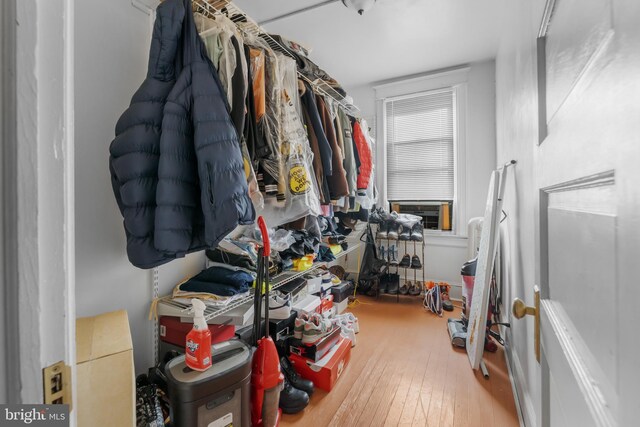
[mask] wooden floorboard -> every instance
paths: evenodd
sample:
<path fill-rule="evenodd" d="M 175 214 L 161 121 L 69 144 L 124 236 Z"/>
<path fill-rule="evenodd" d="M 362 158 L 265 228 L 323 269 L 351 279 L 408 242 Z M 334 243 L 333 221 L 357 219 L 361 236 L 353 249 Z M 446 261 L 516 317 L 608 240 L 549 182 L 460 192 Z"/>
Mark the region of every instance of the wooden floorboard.
<path fill-rule="evenodd" d="M 384 296 L 377 299 L 359 296 L 360 303 L 350 309 L 359 319 L 360 332 L 357 336 L 357 344 L 352 350 L 351 362 L 331 392 L 316 391 L 304 412 L 294 415 L 283 415 L 281 426 L 473 426 L 494 426 L 507 427 L 519 425 L 502 347 L 495 354 L 485 354 L 485 360 L 490 373 L 490 379 L 484 379 L 481 373 L 471 370 L 465 351 L 451 347 L 446 326 L 447 317 L 459 317 L 459 310 L 446 314 L 441 318 L 425 311 L 417 297 L 402 296 L 397 303 L 395 297 Z"/>

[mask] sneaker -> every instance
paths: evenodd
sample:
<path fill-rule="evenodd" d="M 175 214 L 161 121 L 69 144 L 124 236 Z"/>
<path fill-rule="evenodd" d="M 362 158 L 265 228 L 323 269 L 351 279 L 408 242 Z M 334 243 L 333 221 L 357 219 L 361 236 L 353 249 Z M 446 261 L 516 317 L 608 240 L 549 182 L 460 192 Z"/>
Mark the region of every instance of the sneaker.
<path fill-rule="evenodd" d="M 453 303 L 451 301 L 449 296 L 449 292 L 450 286 L 448 283 L 442 282 L 438 285 L 440 286 L 440 291 L 442 302 L 442 306 L 445 311 L 453 311 L 454 309 Z"/>
<path fill-rule="evenodd" d="M 379 259 L 385 262 L 387 262 L 388 258 L 387 248 L 384 245 L 380 244 L 379 248 L 378 246 L 378 251 Z"/>
<path fill-rule="evenodd" d="M 400 294 L 403 295 L 407 295 L 409 291 L 409 287 L 412 286 L 411 282 L 409 281 L 410 282 L 405 282 L 404 284 L 400 286 L 399 291 Z"/>
<path fill-rule="evenodd" d="M 322 317 L 323 316 L 317 315 L 319 316 L 312 316 L 308 322 L 304 326 L 302 338 L 302 343 L 308 345 L 312 345 L 319 341 L 326 336 L 330 334 L 333 330 L 333 326 L 331 321 Z"/>
<path fill-rule="evenodd" d="M 397 245 L 390 245 L 388 251 L 387 255 L 390 265 L 397 266 L 398 264 L 398 258 L 397 260 L 398 254 L 398 250 L 396 246 Z"/>
<path fill-rule="evenodd" d="M 278 293 L 269 296 L 269 319 L 273 319 L 277 320 L 288 319 L 291 315 L 291 308 L 292 306 L 290 293 L 286 295 Z M 263 304 L 262 309 L 262 317 L 265 318 L 265 307 Z"/>
<path fill-rule="evenodd" d="M 412 285 L 409 289 L 409 295 L 416 296 L 420 295 L 421 291 L 419 284 L 416 282 L 417 283 L 413 283 Z"/>
<path fill-rule="evenodd" d="M 393 221 L 389 221 L 387 224 L 387 238 L 393 240 L 397 240 L 399 236 L 400 225 L 397 222 Z"/>
<path fill-rule="evenodd" d="M 353 348 L 356 344 L 356 335 L 354 330 L 348 322 L 342 322 L 338 325 L 340 325 L 341 331 L 341 336 L 350 340 L 351 341 L 351 345 Z"/>
<path fill-rule="evenodd" d="M 388 237 L 388 229 L 389 223 L 386 221 L 382 221 L 378 226 L 378 230 L 376 236 L 379 239 L 387 239 Z"/>
<path fill-rule="evenodd" d="M 404 226 L 400 226 L 401 230 L 401 231 L 398 238 L 400 239 L 398 240 L 406 241 L 410 240 L 411 236 L 411 231 L 408 227 Z"/>
<path fill-rule="evenodd" d="M 294 338 L 297 339 L 301 340 L 303 337 L 303 333 L 305 324 L 309 321 L 309 318 L 307 314 L 302 313 L 295 319 L 294 324 Z"/>
<path fill-rule="evenodd" d="M 411 263 L 410 268 L 415 269 L 421 269 L 422 267 L 422 265 L 420 259 L 417 255 L 414 255 L 411 259 Z"/>
<path fill-rule="evenodd" d="M 347 322 L 354 330 L 356 334 L 359 333 L 359 323 L 357 317 L 352 313 L 345 313 L 335 316 L 337 318 Z"/>
<path fill-rule="evenodd" d="M 411 265 L 411 258 L 409 254 L 405 254 L 402 259 L 398 265 L 399 267 L 404 268 L 409 268 Z"/>
<path fill-rule="evenodd" d="M 418 221 L 411 229 L 410 236 L 410 240 L 415 241 L 423 241 L 423 228 L 422 224 Z"/>

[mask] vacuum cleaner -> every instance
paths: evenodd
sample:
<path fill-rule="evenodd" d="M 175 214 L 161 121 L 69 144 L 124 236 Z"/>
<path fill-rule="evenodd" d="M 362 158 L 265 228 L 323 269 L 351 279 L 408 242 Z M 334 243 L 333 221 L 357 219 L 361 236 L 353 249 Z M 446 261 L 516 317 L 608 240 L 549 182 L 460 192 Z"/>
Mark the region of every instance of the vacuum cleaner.
<path fill-rule="evenodd" d="M 281 371 L 278 353 L 274 342 L 269 334 L 269 265 L 270 243 L 267 228 L 264 220 L 261 215 L 258 219 L 258 225 L 262 235 L 263 245 L 258 251 L 257 274 L 254 299 L 253 345 L 257 347 L 252 360 L 251 389 L 251 421 L 253 426 L 266 427 L 278 426 L 281 418 L 281 411 L 279 407 L 280 392 L 283 386 L 284 377 Z M 265 336 L 258 340 L 261 331 L 261 324 L 262 302 L 263 296 L 265 300 Z"/>

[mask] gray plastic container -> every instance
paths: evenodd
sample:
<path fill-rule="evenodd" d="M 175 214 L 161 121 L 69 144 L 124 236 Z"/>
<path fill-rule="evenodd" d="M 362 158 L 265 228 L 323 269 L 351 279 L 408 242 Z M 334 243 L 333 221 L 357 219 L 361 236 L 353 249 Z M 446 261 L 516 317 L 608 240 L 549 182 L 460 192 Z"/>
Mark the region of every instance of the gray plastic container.
<path fill-rule="evenodd" d="M 212 345 L 212 367 L 203 372 L 195 371 L 186 366 L 184 356 L 180 356 L 173 359 L 166 365 L 165 372 L 168 379 L 169 393 L 172 408 L 171 419 L 174 427 L 207 427 L 212 425 L 224 427 L 229 425 L 250 427 L 250 386 L 252 353 L 249 347 L 239 340 L 233 339 L 228 341 Z"/>

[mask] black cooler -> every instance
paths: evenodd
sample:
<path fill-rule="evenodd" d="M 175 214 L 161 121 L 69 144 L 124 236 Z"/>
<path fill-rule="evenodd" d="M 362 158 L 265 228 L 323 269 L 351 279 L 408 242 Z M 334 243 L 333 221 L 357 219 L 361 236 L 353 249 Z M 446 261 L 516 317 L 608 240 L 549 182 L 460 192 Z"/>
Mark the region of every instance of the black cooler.
<path fill-rule="evenodd" d="M 169 391 L 172 409 L 171 419 L 174 427 L 243 426 L 250 427 L 250 386 L 252 353 L 249 347 L 238 339 L 232 340 L 212 345 L 212 367 L 203 372 L 195 371 L 185 365 L 184 355 L 173 359 L 166 365 L 165 372 L 168 379 Z"/>

